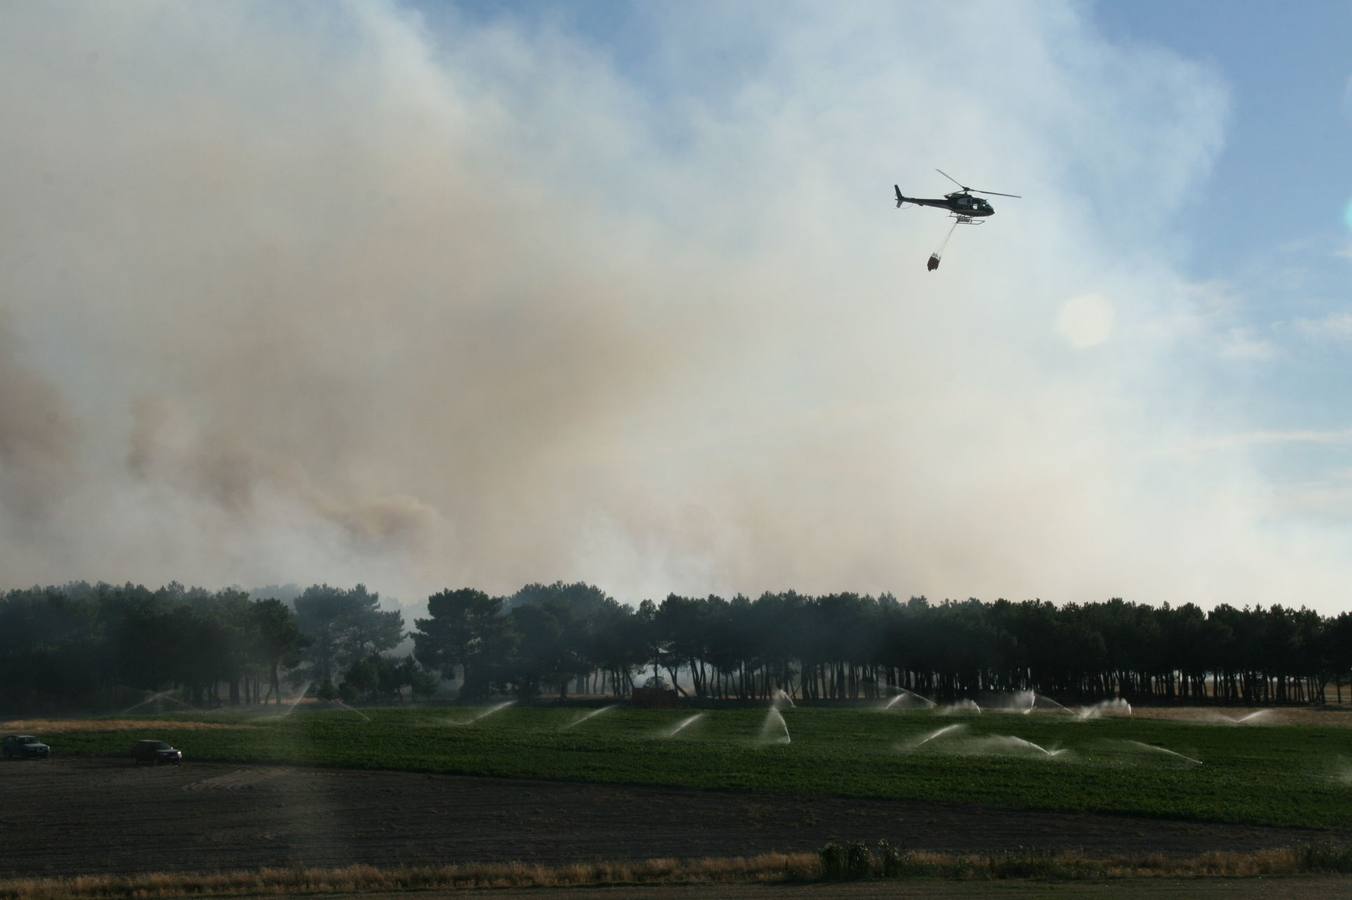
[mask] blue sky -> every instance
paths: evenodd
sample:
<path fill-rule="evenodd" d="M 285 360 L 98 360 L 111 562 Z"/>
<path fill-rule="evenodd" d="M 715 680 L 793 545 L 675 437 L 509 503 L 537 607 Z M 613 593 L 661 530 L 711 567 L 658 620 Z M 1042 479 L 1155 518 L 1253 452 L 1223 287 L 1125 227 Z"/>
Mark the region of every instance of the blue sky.
<path fill-rule="evenodd" d="M 1229 90 L 1230 106 L 1224 145 L 1208 177 L 1195 188 L 1206 198 L 1205 208 L 1184 226 L 1190 252 L 1183 261 L 1193 279 L 1222 283 L 1239 301 L 1243 326 L 1255 341 L 1268 342 L 1272 358 L 1250 379 L 1231 371 L 1229 383 L 1246 394 L 1245 413 L 1273 428 L 1338 429 L 1352 422 L 1352 368 L 1348 366 L 1349 343 L 1343 318 L 1352 306 L 1352 87 L 1352 2 L 1315 2 L 1289 6 L 1250 1 L 1227 3 L 1149 1 L 1095 4 L 1093 15 L 1111 40 L 1159 45 L 1215 68 Z M 1346 463 L 1346 445 L 1329 448 L 1281 448 L 1267 454 L 1266 464 L 1289 477 Z"/>
<path fill-rule="evenodd" d="M 588 580 L 623 598 L 783 589 L 1072 600 L 1335 603 L 1352 575 L 1352 404 L 1349 182 L 1348 5 L 1305 3 L 1291 12 L 1230 4 L 936 3 L 375 3 L 19 5 L 0 39 L 0 321 L 0 567 L 17 585 L 77 578 L 206 584 L 357 583 L 409 599 L 461 584 L 503 593 L 531 581 Z M 935 166 L 978 185 L 1016 193 L 987 224 L 955 233 L 937 273 L 924 266 L 949 224 L 937 210 L 893 208 L 892 183 L 920 196 L 947 190 Z"/>
<path fill-rule="evenodd" d="M 1248 0 L 1220 4 L 1203 0 L 1140 0 L 1136 2 L 1094 4 L 1093 16 L 1111 40 L 1158 45 L 1215 68 L 1229 89 L 1231 105 L 1224 146 L 1207 181 L 1198 187 L 1206 196 L 1205 210 L 1188 231 L 1194 251 L 1191 265 L 1198 278 L 1224 278 L 1255 258 L 1272 258 L 1283 246 L 1294 244 L 1337 247 L 1352 235 L 1343 215 L 1352 197 L 1352 99 L 1348 93 L 1352 72 L 1352 3 L 1323 0 L 1293 6 Z"/>

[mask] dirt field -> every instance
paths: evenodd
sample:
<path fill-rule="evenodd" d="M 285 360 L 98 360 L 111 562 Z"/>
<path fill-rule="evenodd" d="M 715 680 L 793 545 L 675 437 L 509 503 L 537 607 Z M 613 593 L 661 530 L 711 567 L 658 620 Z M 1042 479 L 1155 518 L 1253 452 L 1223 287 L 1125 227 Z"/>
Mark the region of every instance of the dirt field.
<path fill-rule="evenodd" d="M 1347 894 L 1348 880 L 1340 876 L 1303 876 L 1284 878 L 1242 879 L 1131 879 L 1101 883 L 1054 883 L 1030 880 L 992 881 L 945 881 L 924 879 L 802 885 L 718 885 L 716 891 L 707 885 L 550 890 L 542 889 L 418 893 L 418 898 L 454 898 L 458 900 L 702 900 L 715 895 L 723 900 L 891 900 L 895 898 L 1010 898 L 1014 900 L 1054 897 L 1064 900 L 1134 900 L 1141 897 L 1160 898 L 1246 900 L 1276 900 L 1280 898 L 1316 898 L 1322 900 Z M 378 896 L 408 898 L 408 894 L 390 895 L 346 895 L 371 900 Z"/>
<path fill-rule="evenodd" d="M 1305 842 L 1324 834 L 1302 830 L 1203 825 L 1090 815 L 1033 813 L 896 801 L 812 800 L 676 790 L 376 772 L 192 763 L 177 767 L 137 767 L 121 760 L 57 759 L 0 764 L 0 876 L 172 870 L 208 870 L 292 865 L 421 864 L 516 860 L 557 863 L 580 860 L 744 855 L 773 850 L 813 850 L 829 839 L 887 839 L 902 847 L 954 851 L 995 851 L 1020 848 L 1085 849 L 1100 853 L 1152 851 L 1190 855 L 1214 849 L 1237 851 Z"/>

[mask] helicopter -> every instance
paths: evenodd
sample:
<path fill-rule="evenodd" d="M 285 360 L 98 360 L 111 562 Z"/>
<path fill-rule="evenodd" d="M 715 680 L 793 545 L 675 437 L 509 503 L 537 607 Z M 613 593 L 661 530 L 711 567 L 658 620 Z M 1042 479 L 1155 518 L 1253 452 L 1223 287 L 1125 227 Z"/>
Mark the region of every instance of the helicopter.
<path fill-rule="evenodd" d="M 962 184 L 940 169 L 935 171 L 957 184 L 960 190 L 945 195 L 943 199 L 912 198 L 904 196 L 897 185 L 894 185 L 896 196 L 897 208 L 901 208 L 904 203 L 947 209 L 959 224 L 979 225 L 984 223 L 977 220 L 994 214 L 995 208 L 983 197 L 972 194 L 983 194 L 1021 199 L 1020 195 L 975 189 Z"/>
<path fill-rule="evenodd" d="M 894 185 L 897 208 L 901 208 L 905 203 L 946 209 L 955 221 L 939 249 L 932 253 L 927 263 L 927 269 L 932 272 L 939 267 L 942 251 L 958 224 L 975 225 L 985 224 L 981 220 L 994 214 L 995 209 L 984 197 L 973 194 L 984 194 L 1021 199 L 1020 195 L 978 190 L 964 185 L 940 169 L 935 170 L 958 186 L 961 190 L 946 194 L 943 199 L 913 198 L 904 196 L 898 185 Z"/>

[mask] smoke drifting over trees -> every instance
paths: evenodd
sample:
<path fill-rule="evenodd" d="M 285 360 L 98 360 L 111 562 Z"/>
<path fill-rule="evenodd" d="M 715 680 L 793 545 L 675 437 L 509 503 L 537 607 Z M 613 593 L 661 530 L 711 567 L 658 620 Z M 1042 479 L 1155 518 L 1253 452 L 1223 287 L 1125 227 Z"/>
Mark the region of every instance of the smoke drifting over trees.
<path fill-rule="evenodd" d="M 288 603 L 266 593 L 255 599 L 235 588 L 214 592 L 172 583 L 153 591 L 141 586 L 80 583 L 11 591 L 0 597 L 0 713 L 140 707 L 146 695 L 176 693 L 175 703 L 203 706 L 273 703 L 296 698 L 311 685 L 320 697 L 344 696 L 351 700 L 387 700 L 434 689 L 436 681 L 407 658 L 401 661 L 383 655 L 403 638 L 403 615 L 397 610 L 380 610 L 379 596 L 360 585 L 347 589 L 314 584 Z"/>
<path fill-rule="evenodd" d="M 174 577 L 209 585 L 370 580 L 403 597 L 426 596 L 449 582 L 504 593 L 529 580 L 598 578 L 628 597 L 793 585 L 810 592 L 907 584 L 933 595 L 1257 599 L 1321 603 L 1347 575 L 1339 541 L 1302 521 L 1269 530 L 1269 495 L 1243 457 L 1179 456 L 1215 398 L 1197 396 L 1187 365 L 1208 346 L 1204 318 L 1155 250 L 1179 196 L 1204 173 L 1219 145 L 1226 96 L 1207 72 L 1178 59 L 1107 44 L 1075 6 L 814 9 L 639 7 L 624 13 L 644 65 L 634 72 L 566 27 L 447 13 L 434 22 L 396 4 L 132 3 L 12 3 L 0 33 L 0 524 L 0 575 L 7 587 L 77 578 L 118 582 Z M 933 237 L 928 225 L 894 215 L 890 184 L 935 164 L 1038 196 L 984 241 L 979 265 L 946 267 L 942 298 L 919 264 Z M 1089 349 L 1065 345 L 1054 330 L 1064 302 L 1091 291 L 1115 308 L 1112 331 Z M 963 34 L 983 50 L 956 71 L 946 44 L 914 36 Z M 1083 197 L 1059 189 L 1067 172 L 1089 172 Z"/>

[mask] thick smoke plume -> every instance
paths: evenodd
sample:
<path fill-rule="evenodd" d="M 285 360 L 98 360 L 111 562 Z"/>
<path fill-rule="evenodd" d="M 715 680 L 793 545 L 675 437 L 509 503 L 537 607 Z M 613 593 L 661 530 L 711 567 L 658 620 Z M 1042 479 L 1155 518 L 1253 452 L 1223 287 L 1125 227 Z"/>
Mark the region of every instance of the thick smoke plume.
<path fill-rule="evenodd" d="M 57 390 L 46 380 L 22 363 L 14 337 L 5 329 L 5 321 L 0 318 L 0 508 L 37 523 L 45 516 L 51 504 L 68 490 L 75 473 L 72 465 L 76 431 Z M 9 525 L 8 516 L 0 525 Z"/>
<path fill-rule="evenodd" d="M 1177 343 L 1205 327 L 1157 251 L 1177 191 L 1203 176 L 1220 140 L 1226 98 L 1207 73 L 1159 53 L 1111 48 L 1070 8 L 1045 4 L 907 12 L 852 6 L 852 12 L 639 8 L 626 14 L 639 62 L 621 63 L 596 43 L 550 23 L 435 18 L 386 4 L 41 4 L 10 5 L 0 42 L 0 446 L 0 570 L 11 584 L 79 578 L 215 584 L 361 580 L 409 599 L 450 584 L 505 591 L 531 580 L 588 579 L 623 597 L 779 588 L 1077 599 L 1232 600 L 1288 582 L 1290 556 L 1261 532 L 1264 493 L 1244 464 L 1187 460 L 1166 451 L 1192 436 L 1205 401 L 1190 386 Z M 892 182 L 933 190 L 933 164 L 1030 197 L 1003 203 L 989 228 L 958 235 L 935 276 L 922 267 L 943 219 L 889 206 Z M 956 67 L 930 36 L 961 34 L 973 64 Z M 1314 590 L 1334 580 L 1316 543 L 1303 576 Z"/>

